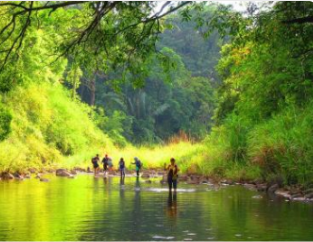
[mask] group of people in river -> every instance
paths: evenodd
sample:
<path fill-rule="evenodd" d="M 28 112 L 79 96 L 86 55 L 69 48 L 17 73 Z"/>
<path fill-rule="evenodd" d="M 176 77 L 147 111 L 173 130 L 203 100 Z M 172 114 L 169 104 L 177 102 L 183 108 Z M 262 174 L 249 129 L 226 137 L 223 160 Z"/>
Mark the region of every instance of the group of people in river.
<path fill-rule="evenodd" d="M 113 163 L 112 158 L 110 158 L 106 153 L 105 155 L 101 162 L 103 165 L 104 176 L 108 174 L 108 172 L 113 171 Z M 99 154 L 98 154 L 94 157 L 93 157 L 91 161 L 93 165 L 94 173 L 95 176 L 99 174 L 100 170 L 100 164 L 99 166 L 100 160 Z M 120 175 L 121 177 L 125 177 L 125 162 L 123 158 L 120 158 L 118 165 L 119 168 L 117 169 L 120 171 Z M 142 164 L 140 160 L 136 157 L 135 156 L 133 164 L 136 166 L 136 171 L 138 177 L 142 166 Z"/>
<path fill-rule="evenodd" d="M 167 166 L 165 168 L 167 172 L 167 180 L 169 187 L 169 191 L 172 191 L 172 187 L 173 188 L 175 192 L 177 188 L 177 182 L 179 169 L 175 162 L 177 161 L 173 158 L 170 159 L 170 164 Z M 101 162 L 103 165 L 104 176 L 108 174 L 108 172 L 113 171 L 113 163 L 112 158 L 110 158 L 106 153 L 105 155 Z M 100 158 L 98 153 L 95 157 L 93 157 L 91 161 L 93 165 L 94 171 L 94 175 L 96 176 L 99 174 L 100 170 Z M 136 157 L 135 156 L 134 160 L 131 164 L 135 165 L 136 173 L 137 177 L 139 177 L 140 171 L 143 165 L 141 161 Z M 125 162 L 123 158 L 120 158 L 118 165 L 118 169 L 120 173 L 121 178 L 125 178 Z"/>

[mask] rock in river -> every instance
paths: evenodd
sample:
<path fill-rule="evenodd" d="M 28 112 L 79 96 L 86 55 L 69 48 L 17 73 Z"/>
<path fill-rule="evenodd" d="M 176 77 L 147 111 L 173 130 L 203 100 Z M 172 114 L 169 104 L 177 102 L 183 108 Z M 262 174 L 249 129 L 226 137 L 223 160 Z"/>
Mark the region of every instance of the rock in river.
<path fill-rule="evenodd" d="M 65 169 L 57 169 L 56 172 L 56 176 L 67 177 L 71 177 L 72 175 Z"/>
<path fill-rule="evenodd" d="M 40 181 L 43 182 L 49 182 L 50 180 L 46 178 L 40 178 Z"/>
<path fill-rule="evenodd" d="M 0 176 L 3 180 L 9 180 L 14 179 L 14 177 L 11 173 L 7 172 L 3 172 Z"/>
<path fill-rule="evenodd" d="M 147 173 L 143 173 L 141 177 L 141 178 L 146 179 L 150 178 L 150 175 Z"/>
<path fill-rule="evenodd" d="M 268 192 L 270 193 L 274 193 L 279 187 L 278 184 L 275 184 L 273 185 L 268 188 Z"/>

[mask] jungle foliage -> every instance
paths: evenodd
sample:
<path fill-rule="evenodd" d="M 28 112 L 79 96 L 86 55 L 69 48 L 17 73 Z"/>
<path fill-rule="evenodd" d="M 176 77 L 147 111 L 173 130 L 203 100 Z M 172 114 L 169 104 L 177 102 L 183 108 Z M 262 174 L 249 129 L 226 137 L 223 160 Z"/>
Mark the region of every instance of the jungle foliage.
<path fill-rule="evenodd" d="M 132 155 L 136 151 L 151 155 L 145 148 L 130 147 L 129 142 L 137 144 L 148 144 L 163 143 L 178 135 L 199 140 L 205 138 L 201 145 L 176 145 L 186 149 L 181 157 L 194 171 L 221 177 L 247 179 L 279 180 L 286 184 L 311 184 L 313 175 L 312 130 L 313 84 L 313 3 L 298 2 L 273 2 L 258 4 L 249 4 L 245 13 L 235 12 L 230 6 L 190 2 L 176 3 L 167 2 L 156 12 L 156 2 L 0 2 L 0 57 L 1 61 L 0 78 L 0 169 L 58 162 L 67 157 L 67 161 L 73 164 L 83 157 L 88 157 L 99 149 L 117 149 L 112 143 L 127 150 Z M 176 149 L 171 147 L 167 154 Z M 164 161 L 159 159 L 156 166 Z M 155 163 L 148 161 L 151 167 Z"/>

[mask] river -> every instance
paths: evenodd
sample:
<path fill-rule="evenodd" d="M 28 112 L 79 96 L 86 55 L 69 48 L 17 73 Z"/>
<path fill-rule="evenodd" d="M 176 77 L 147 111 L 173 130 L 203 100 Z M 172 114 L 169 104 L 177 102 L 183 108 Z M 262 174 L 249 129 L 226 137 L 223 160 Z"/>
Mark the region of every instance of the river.
<path fill-rule="evenodd" d="M 123 182 L 118 177 L 100 178 L 95 178 L 91 175 L 83 174 L 72 179 L 57 177 L 50 175 L 50 182 L 41 182 L 34 178 L 22 181 L 0 181 L 0 240 L 36 240 L 71 241 L 138 240 L 142 241 L 161 240 L 252 240 L 313 240 L 313 231 L 310 227 L 313 223 L 313 203 L 291 202 L 246 189 L 241 186 L 222 186 L 218 188 L 208 184 L 196 185 L 179 184 L 179 189 L 176 194 L 169 194 L 166 186 L 161 185 L 157 178 L 149 185 L 143 180 L 127 176 Z"/>

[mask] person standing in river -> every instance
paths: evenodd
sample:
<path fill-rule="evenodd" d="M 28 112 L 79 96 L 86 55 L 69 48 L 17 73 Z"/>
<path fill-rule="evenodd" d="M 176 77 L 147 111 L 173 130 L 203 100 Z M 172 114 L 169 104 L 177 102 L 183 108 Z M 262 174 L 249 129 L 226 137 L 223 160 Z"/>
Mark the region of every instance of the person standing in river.
<path fill-rule="evenodd" d="M 121 178 L 124 178 L 125 176 L 125 162 L 123 158 L 121 158 L 119 162 L 119 167 Z"/>
<path fill-rule="evenodd" d="M 176 164 L 175 163 L 175 159 L 173 158 L 170 159 L 171 164 L 167 167 L 168 175 L 167 173 L 168 177 L 169 192 L 173 191 L 172 190 L 172 188 L 174 188 L 174 192 L 176 192 L 177 186 L 177 182 L 178 174 L 179 170 Z"/>
<path fill-rule="evenodd" d="M 102 160 L 104 172 L 104 175 L 106 175 L 108 170 L 109 160 L 110 159 L 107 154 L 106 154 L 104 158 Z"/>
<path fill-rule="evenodd" d="M 99 166 L 98 162 L 100 161 L 99 154 L 98 154 L 94 157 L 93 157 L 91 161 L 93 165 L 94 171 L 94 175 L 96 176 L 98 174 L 99 170 Z"/>
<path fill-rule="evenodd" d="M 134 158 L 135 162 L 131 164 L 135 164 L 136 165 L 136 169 L 137 177 L 139 177 L 140 170 L 142 166 L 142 164 L 140 160 L 136 157 Z"/>

